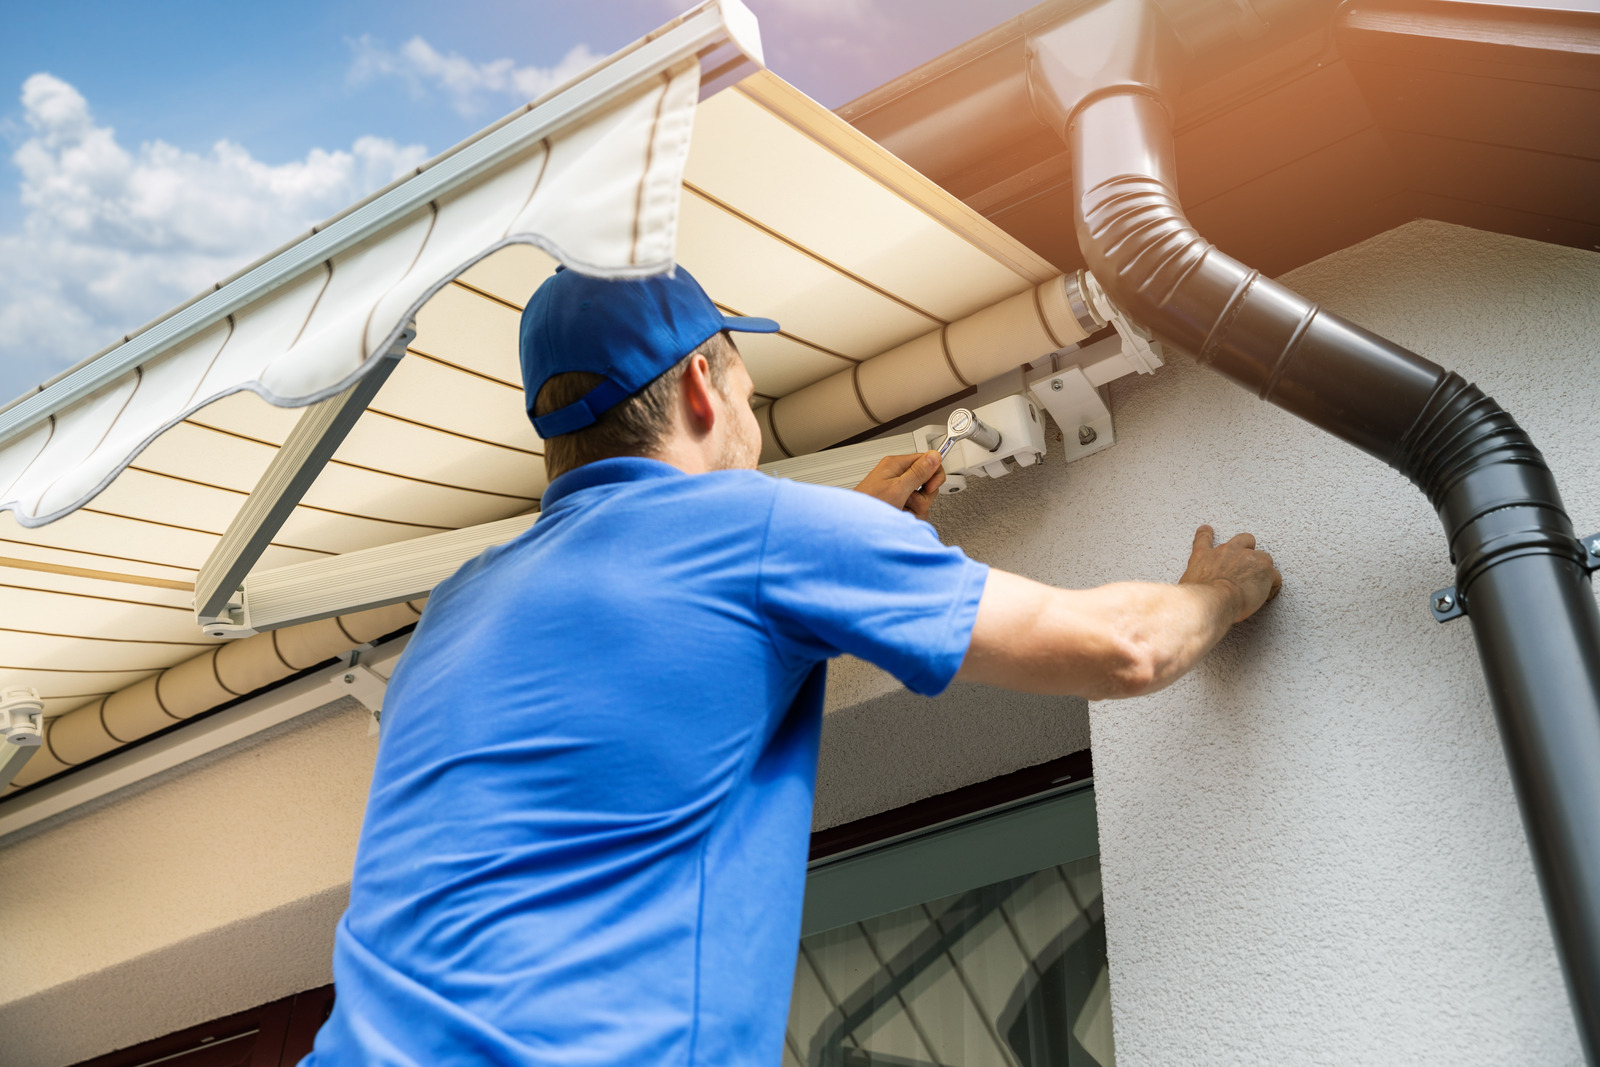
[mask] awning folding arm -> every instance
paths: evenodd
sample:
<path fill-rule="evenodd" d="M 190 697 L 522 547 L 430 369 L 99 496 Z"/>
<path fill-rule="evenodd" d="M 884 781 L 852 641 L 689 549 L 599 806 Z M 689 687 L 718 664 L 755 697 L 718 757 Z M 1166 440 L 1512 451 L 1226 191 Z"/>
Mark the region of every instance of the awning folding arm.
<path fill-rule="evenodd" d="M 375 358 L 378 363 L 346 391 L 307 408 L 196 576 L 194 605 L 197 621 L 209 637 L 246 636 L 249 629 L 242 618 L 239 591 L 244 580 L 392 372 L 416 333 L 414 321 L 399 335 L 389 350 Z"/>

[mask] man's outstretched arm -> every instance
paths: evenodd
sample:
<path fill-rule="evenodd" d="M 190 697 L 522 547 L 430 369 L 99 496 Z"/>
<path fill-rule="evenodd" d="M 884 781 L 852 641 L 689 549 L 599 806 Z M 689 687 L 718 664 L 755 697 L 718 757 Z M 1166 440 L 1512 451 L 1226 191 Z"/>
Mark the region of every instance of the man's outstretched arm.
<path fill-rule="evenodd" d="M 1161 689 L 1188 671 L 1234 624 L 1252 614 L 1281 587 L 1281 577 L 1268 554 L 1255 549 L 1255 537 L 1244 532 L 1215 547 L 1212 527 L 1199 527 L 1186 573 L 1174 584 L 1122 582 L 1087 590 L 1060 590 L 1001 570 L 991 570 L 979 607 L 970 646 L 956 679 L 1045 694 L 1071 694 L 1097 699 L 1138 696 Z"/>

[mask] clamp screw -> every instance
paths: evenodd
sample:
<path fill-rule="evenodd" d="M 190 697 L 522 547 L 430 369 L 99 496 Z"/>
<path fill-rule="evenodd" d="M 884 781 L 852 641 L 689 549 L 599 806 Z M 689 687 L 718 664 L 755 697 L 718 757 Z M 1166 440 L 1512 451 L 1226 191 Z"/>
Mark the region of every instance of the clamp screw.
<path fill-rule="evenodd" d="M 1437 597 L 1434 603 L 1435 610 L 1442 613 L 1449 611 L 1455 606 L 1455 598 L 1451 595 L 1447 593 Z"/>
<path fill-rule="evenodd" d="M 1054 391 L 1060 391 L 1064 388 L 1064 384 L 1062 380 L 1057 378 L 1051 380 L 1051 389 Z"/>
<path fill-rule="evenodd" d="M 1087 425 L 1079 426 L 1078 435 L 1079 445 L 1086 446 L 1096 441 L 1098 435 L 1095 429 Z"/>

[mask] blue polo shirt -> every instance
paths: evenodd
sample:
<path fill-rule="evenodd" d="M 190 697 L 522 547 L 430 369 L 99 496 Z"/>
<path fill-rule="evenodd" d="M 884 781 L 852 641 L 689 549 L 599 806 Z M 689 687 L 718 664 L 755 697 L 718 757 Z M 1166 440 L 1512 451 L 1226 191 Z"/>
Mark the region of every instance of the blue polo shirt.
<path fill-rule="evenodd" d="M 386 693 L 383 730 L 346 913 L 337 929 L 334 966 L 338 1002 L 307 1063 L 326 1065 L 760 1065 L 780 1063 L 799 928 L 827 658 L 848 652 L 880 665 L 918 693 L 935 695 L 950 682 L 965 654 L 988 568 L 941 544 L 930 526 L 865 495 L 734 470 L 690 476 L 660 462 L 626 457 L 583 466 L 550 485 L 539 521 L 520 538 L 477 557 L 436 590 Z"/>

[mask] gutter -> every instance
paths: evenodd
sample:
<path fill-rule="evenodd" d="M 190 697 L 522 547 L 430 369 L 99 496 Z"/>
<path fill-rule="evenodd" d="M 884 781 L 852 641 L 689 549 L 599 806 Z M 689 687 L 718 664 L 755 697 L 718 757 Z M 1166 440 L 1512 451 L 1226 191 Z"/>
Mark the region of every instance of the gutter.
<path fill-rule="evenodd" d="M 1528 435 L 1498 404 L 1460 376 L 1332 314 L 1217 250 L 1192 227 L 1180 207 L 1174 164 L 1172 100 L 1195 60 L 1235 47 L 1249 26 L 1323 7 L 1320 0 L 1104 0 L 1028 37 L 1027 85 L 1034 115 L 1068 142 L 1072 159 L 1077 239 L 1089 270 L 1111 303 L 1162 341 L 1402 472 L 1428 496 L 1444 527 L 1458 583 L 1435 599 L 1436 618 L 1469 617 L 1587 1059 L 1600 1064 L 1600 620 L 1588 575 L 1600 558 L 1575 536 L 1550 470 Z"/>

